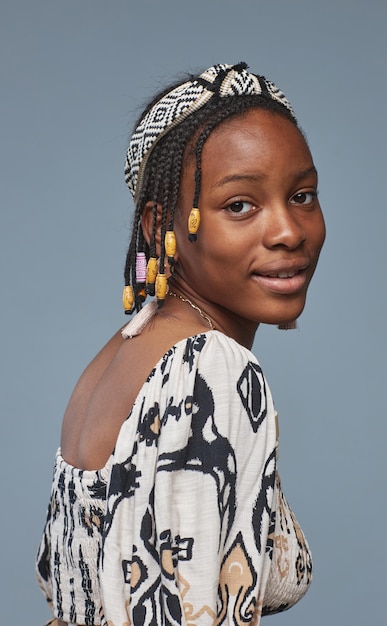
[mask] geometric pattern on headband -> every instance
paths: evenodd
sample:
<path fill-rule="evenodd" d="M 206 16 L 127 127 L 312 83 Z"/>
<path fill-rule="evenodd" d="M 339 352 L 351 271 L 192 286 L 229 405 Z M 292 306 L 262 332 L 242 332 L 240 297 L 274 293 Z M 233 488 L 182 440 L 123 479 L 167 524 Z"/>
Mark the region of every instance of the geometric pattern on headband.
<path fill-rule="evenodd" d="M 163 136 L 193 113 L 205 105 L 216 93 L 218 97 L 225 97 L 249 95 L 262 95 L 279 102 L 287 108 L 294 118 L 294 113 L 290 104 L 281 90 L 272 82 L 263 77 L 248 72 L 246 63 L 240 63 L 236 65 L 220 64 L 214 65 L 198 76 L 180 85 L 166 94 L 159 100 L 153 106 L 144 117 L 134 131 L 127 152 L 125 166 L 125 180 L 136 201 L 141 193 L 143 174 L 148 159 L 154 147 Z"/>

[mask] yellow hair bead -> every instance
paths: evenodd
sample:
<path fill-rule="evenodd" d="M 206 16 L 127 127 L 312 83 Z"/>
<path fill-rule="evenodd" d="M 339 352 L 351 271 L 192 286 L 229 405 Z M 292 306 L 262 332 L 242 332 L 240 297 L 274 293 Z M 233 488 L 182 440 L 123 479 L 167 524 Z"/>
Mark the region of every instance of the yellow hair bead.
<path fill-rule="evenodd" d="M 176 252 L 176 239 L 174 231 L 170 230 L 166 232 L 165 239 L 165 251 L 168 257 L 169 257 L 173 258 Z"/>
<path fill-rule="evenodd" d="M 168 289 L 167 282 L 167 278 L 165 274 L 163 274 L 159 273 L 156 278 L 155 291 L 156 296 L 159 301 L 165 299 L 167 294 Z"/>
<path fill-rule="evenodd" d="M 196 241 L 197 237 L 197 232 L 199 228 L 200 222 L 200 213 L 199 208 L 193 207 L 190 212 L 188 220 L 188 229 L 189 235 L 188 237 L 191 242 Z"/>
<path fill-rule="evenodd" d="M 156 279 L 158 269 L 157 266 L 157 258 L 153 257 L 150 257 L 147 264 L 146 281 L 146 283 L 150 284 L 154 284 Z"/>
<path fill-rule="evenodd" d="M 122 301 L 123 306 L 126 314 L 130 314 L 132 312 L 134 301 L 134 293 L 132 288 L 130 285 L 126 285 L 123 290 Z"/>

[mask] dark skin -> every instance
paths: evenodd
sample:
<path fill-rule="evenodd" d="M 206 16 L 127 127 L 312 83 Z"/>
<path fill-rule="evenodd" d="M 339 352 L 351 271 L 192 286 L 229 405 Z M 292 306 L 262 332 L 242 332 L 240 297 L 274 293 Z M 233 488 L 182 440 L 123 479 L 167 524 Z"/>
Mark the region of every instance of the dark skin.
<path fill-rule="evenodd" d="M 254 109 L 237 118 L 226 121 L 213 131 L 204 147 L 202 157 L 202 181 L 200 199 L 201 223 L 196 244 L 187 240 L 187 221 L 194 192 L 194 163 L 189 161 L 184 168 L 175 223 L 177 246 L 175 271 L 170 281 L 171 289 L 194 302 L 211 318 L 216 329 L 250 349 L 260 322 L 276 324 L 295 320 L 304 308 L 307 290 L 316 266 L 325 235 L 325 227 L 317 196 L 317 175 L 308 146 L 298 129 L 282 116 L 266 111 Z M 104 466 L 113 450 L 120 429 L 150 371 L 170 347 L 186 337 L 209 330 L 209 324 L 185 302 L 167 296 L 163 307 L 140 335 L 128 341 L 118 331 L 85 370 L 76 386 L 64 416 L 61 443 L 62 456 L 72 465 L 85 469 L 97 469 Z M 145 237 L 149 242 L 152 226 L 151 203 L 145 207 L 142 224 Z"/>
<path fill-rule="evenodd" d="M 186 239 L 186 219 L 192 203 L 194 164 L 190 164 L 183 173 L 180 197 L 181 202 L 175 222 L 175 230 L 178 243 L 178 261 L 172 283 L 197 304 L 214 320 L 215 326 L 246 347 L 251 348 L 259 322 L 276 324 L 296 319 L 303 310 L 307 289 L 314 272 L 325 234 L 325 228 L 317 196 L 317 173 L 308 147 L 301 133 L 286 119 L 270 112 L 255 109 L 239 117 L 226 122 L 213 132 L 204 147 L 202 162 L 202 191 L 199 202 L 202 218 L 197 242 L 193 246 Z M 288 279 L 274 277 L 288 275 Z"/>

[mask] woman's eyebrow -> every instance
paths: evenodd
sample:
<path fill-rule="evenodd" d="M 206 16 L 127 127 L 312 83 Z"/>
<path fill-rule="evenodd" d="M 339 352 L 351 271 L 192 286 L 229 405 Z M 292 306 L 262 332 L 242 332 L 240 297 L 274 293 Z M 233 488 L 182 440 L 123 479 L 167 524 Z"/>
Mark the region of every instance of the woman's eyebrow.
<path fill-rule="evenodd" d="M 214 188 L 222 186 L 232 182 L 245 181 L 253 182 L 257 182 L 265 179 L 268 175 L 261 173 L 257 173 L 251 174 L 231 174 L 223 178 L 216 182 L 212 185 Z"/>
<path fill-rule="evenodd" d="M 318 173 L 316 168 L 313 164 L 312 166 L 306 169 L 296 173 L 294 175 L 295 180 L 297 181 L 308 176 L 309 175 L 313 174 L 317 176 L 318 176 Z"/>
<path fill-rule="evenodd" d="M 223 186 L 229 183 L 243 181 L 254 182 L 258 182 L 264 180 L 268 175 L 260 172 L 256 172 L 253 174 L 231 174 L 221 179 L 213 184 L 212 187 L 215 188 Z M 304 170 L 294 173 L 293 176 L 296 181 L 300 180 L 312 174 L 318 175 L 317 170 L 313 164 L 312 166 Z"/>

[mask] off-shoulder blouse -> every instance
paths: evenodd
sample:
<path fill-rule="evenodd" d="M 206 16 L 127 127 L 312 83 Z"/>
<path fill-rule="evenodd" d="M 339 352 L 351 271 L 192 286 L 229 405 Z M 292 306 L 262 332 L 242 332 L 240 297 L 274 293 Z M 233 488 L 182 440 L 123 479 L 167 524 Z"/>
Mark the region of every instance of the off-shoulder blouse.
<path fill-rule="evenodd" d="M 311 580 L 311 556 L 304 536 L 282 493 L 277 470 L 277 435 L 276 416 L 270 391 L 258 362 L 251 352 L 220 332 L 212 330 L 180 341 L 166 353 L 152 370 L 140 391 L 128 417 L 121 427 L 114 451 L 103 470 L 85 471 L 69 465 L 57 451 L 49 508 L 37 559 L 37 574 L 40 585 L 57 618 L 76 624 L 112 626 L 172 626 L 258 625 L 261 616 L 287 609 L 303 596 Z"/>

